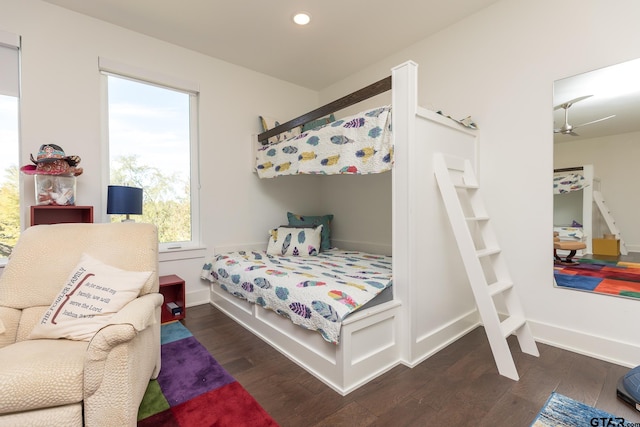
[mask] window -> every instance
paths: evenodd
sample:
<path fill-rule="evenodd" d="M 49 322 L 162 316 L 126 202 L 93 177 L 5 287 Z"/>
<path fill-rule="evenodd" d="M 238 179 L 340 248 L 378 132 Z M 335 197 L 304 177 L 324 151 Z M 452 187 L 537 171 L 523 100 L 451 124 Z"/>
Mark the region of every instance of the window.
<path fill-rule="evenodd" d="M 0 31 L 0 151 L 3 155 L 0 155 L 0 263 L 5 263 L 20 235 L 20 208 L 18 163 L 19 159 L 19 122 L 18 118 L 19 106 L 19 36 Z"/>
<path fill-rule="evenodd" d="M 143 78 L 117 74 L 102 69 L 107 83 L 109 184 L 143 188 L 143 214 L 135 220 L 154 224 L 158 227 L 161 249 L 176 249 L 196 245 L 199 241 L 198 213 L 197 132 L 197 93 L 179 89 L 159 83 L 155 77 L 152 82 Z M 111 221 L 122 221 L 122 216 L 112 215 Z"/>

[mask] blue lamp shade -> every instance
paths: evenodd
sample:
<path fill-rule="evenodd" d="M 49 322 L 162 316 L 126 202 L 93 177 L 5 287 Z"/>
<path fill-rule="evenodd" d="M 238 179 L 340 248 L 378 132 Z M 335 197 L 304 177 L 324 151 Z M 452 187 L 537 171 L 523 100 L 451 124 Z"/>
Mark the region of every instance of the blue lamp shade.
<path fill-rule="evenodd" d="M 109 185 L 108 187 L 107 206 L 107 214 L 120 214 L 127 215 L 126 219 L 129 220 L 129 215 L 141 215 L 143 208 L 143 189 L 134 187 Z"/>

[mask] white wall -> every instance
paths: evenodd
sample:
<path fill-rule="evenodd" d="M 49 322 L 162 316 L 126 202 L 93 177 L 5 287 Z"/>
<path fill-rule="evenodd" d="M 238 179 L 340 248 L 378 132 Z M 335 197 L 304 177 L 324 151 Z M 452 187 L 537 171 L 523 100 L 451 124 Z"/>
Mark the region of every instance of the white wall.
<path fill-rule="evenodd" d="M 334 215 L 332 226 L 332 243 L 336 246 L 349 250 L 360 250 L 383 254 L 391 254 L 392 238 L 392 173 L 366 175 L 344 175 L 318 176 L 318 180 L 315 184 L 321 207 L 317 212 L 307 210 L 307 214 L 315 213 L 320 214 L 330 213 Z M 391 92 L 389 91 L 337 112 L 334 116 L 341 118 L 372 108 L 391 104 Z M 363 81 L 345 88 L 340 92 L 325 95 L 321 100 L 321 106 L 385 77 L 382 75 L 375 79 Z M 390 70 L 386 69 L 386 75 L 390 75 Z"/>
<path fill-rule="evenodd" d="M 60 144 L 67 153 L 81 156 L 84 173 L 77 181 L 77 204 L 94 206 L 95 221 L 105 221 L 106 182 L 103 178 L 104 165 L 101 153 L 101 99 L 98 57 L 103 56 L 126 64 L 196 83 L 200 86 L 200 142 L 202 242 L 206 249 L 163 255 L 160 274 L 180 274 L 187 282 L 188 304 L 208 302 L 207 284 L 199 280 L 199 269 L 216 246 L 245 243 L 267 242 L 267 230 L 275 224 L 286 222 L 286 210 L 312 209 L 320 203 L 310 191 L 303 191 L 306 184 L 313 184 L 315 177 L 261 181 L 250 170 L 250 135 L 259 131 L 258 116 L 262 114 L 286 120 L 315 107 L 318 101 L 318 93 L 139 34 L 36 0 L 3 0 L 0 15 L 0 29 L 22 36 L 21 77 L 22 94 L 21 113 L 21 165 L 29 163 L 29 153 L 36 153 L 42 143 Z M 23 177 L 23 213 L 28 224 L 28 207 L 34 203 L 33 177 Z"/>
<path fill-rule="evenodd" d="M 640 252 L 640 223 L 637 216 L 640 211 L 640 195 L 634 190 L 636 183 L 640 182 L 640 169 L 637 164 L 640 159 L 640 132 L 635 132 L 605 137 L 557 143 L 554 148 L 554 168 L 560 168 L 588 164 L 594 165 L 594 173 L 600 180 L 601 190 L 606 204 L 614 218 L 628 249 Z M 596 239 L 602 235 L 594 235 Z M 605 227 L 604 231 L 608 233 Z"/>
<path fill-rule="evenodd" d="M 357 249 L 382 254 L 391 254 L 392 224 L 392 176 L 391 172 L 381 174 L 365 175 L 336 175 L 322 177 L 321 188 L 322 212 L 335 214 L 332 226 L 332 241 L 334 245 L 348 250 Z"/>
<path fill-rule="evenodd" d="M 640 56 L 639 2 L 632 0 L 605 2 L 598 0 L 535 1 L 504 0 L 322 91 L 319 98 L 324 103 L 388 75 L 391 67 L 410 59 L 420 64 L 420 105 L 460 118 L 471 114 L 481 128 L 480 179 L 492 218 L 537 339 L 629 365 L 640 363 L 639 340 L 635 327 L 640 319 L 639 302 L 553 288 L 550 230 L 552 226 L 552 85 L 555 80 Z M 318 105 L 317 93 L 33 0 L 3 0 L 0 28 L 23 36 L 22 162 L 44 142 L 59 142 L 67 152 L 82 155 L 85 173 L 78 181 L 78 201 L 102 211 L 105 183 L 100 178 L 100 107 L 97 59 L 99 55 L 200 83 L 201 91 L 201 137 L 203 240 L 210 250 L 214 246 L 261 241 L 264 230 L 286 219 L 285 210 L 324 210 L 328 207 L 306 185 L 319 185 L 319 192 L 328 194 L 323 183 L 317 184 L 318 177 L 294 177 L 259 182 L 243 165 L 249 162 L 248 134 L 258 131 L 257 115 L 262 114 L 291 118 Z M 175 263 L 184 267 L 189 289 L 195 296 L 204 286 L 184 260 L 168 263 L 180 275 Z M 346 222 L 339 225 L 343 230 L 360 229 Z M 382 242 L 388 238 L 383 232 L 374 239 Z M 343 200 L 341 195 L 330 202 L 338 206 Z M 356 223 L 358 216 L 350 216 L 348 221 Z"/>
<path fill-rule="evenodd" d="M 628 365 L 640 364 L 640 336 L 636 333 L 640 315 L 640 301 L 553 288 L 551 231 L 552 225 L 552 106 L 552 89 L 554 80 L 613 64 L 640 57 L 640 27 L 636 24 L 640 11 L 640 2 L 629 0 L 606 2 L 595 0 L 536 1 L 504 0 L 322 91 L 321 100 L 328 101 L 388 75 L 391 67 L 410 59 L 419 64 L 419 104 L 461 118 L 471 115 L 480 127 L 480 177 L 483 193 L 521 298 L 538 340 Z"/>

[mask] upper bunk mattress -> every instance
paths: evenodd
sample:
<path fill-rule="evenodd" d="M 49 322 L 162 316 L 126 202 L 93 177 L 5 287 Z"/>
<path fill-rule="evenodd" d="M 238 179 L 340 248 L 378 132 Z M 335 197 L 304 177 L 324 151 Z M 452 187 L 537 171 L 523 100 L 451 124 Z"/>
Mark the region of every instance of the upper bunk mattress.
<path fill-rule="evenodd" d="M 264 252 L 246 251 L 232 252 L 215 256 L 212 262 L 205 264 L 201 273 L 201 277 L 212 282 L 218 282 L 222 288 L 235 296 L 260 305 L 288 318 L 294 323 L 307 329 L 319 331 L 325 340 L 338 344 L 342 320 L 372 299 L 392 284 L 392 260 L 390 256 L 366 254 L 362 252 L 331 249 L 315 256 L 301 257 L 269 255 Z"/>
<path fill-rule="evenodd" d="M 560 174 L 554 175 L 553 188 L 555 194 L 562 194 L 582 190 L 588 185 L 584 175 L 577 173 L 571 173 L 567 174 Z"/>
<path fill-rule="evenodd" d="M 386 106 L 368 110 L 346 118 L 335 121 L 316 129 L 304 132 L 298 136 L 272 144 L 262 146 L 258 149 L 256 159 L 256 168 L 260 178 L 268 178 L 285 175 L 308 174 L 367 174 L 384 172 L 391 169 L 393 162 L 393 140 L 391 132 L 391 106 Z"/>

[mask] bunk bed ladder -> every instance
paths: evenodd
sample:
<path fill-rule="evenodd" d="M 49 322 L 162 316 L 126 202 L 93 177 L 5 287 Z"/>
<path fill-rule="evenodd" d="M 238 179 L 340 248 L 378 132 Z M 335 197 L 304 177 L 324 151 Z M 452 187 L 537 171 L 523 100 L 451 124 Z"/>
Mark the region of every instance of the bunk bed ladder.
<path fill-rule="evenodd" d="M 537 346 L 528 324 L 500 249 L 481 198 L 479 187 L 470 160 L 436 153 L 434 157 L 434 166 L 435 174 L 464 265 L 498 370 L 500 374 L 517 381 L 519 377 L 507 340 L 508 335 L 516 334 L 522 352 L 539 357 Z"/>
<path fill-rule="evenodd" d="M 600 212 L 606 223 L 611 233 L 615 235 L 620 242 L 620 253 L 624 255 L 628 255 L 628 250 L 614 219 L 613 216 L 606 205 L 602 194 L 600 191 L 594 190 L 593 193 L 593 199 L 598 207 Z"/>

